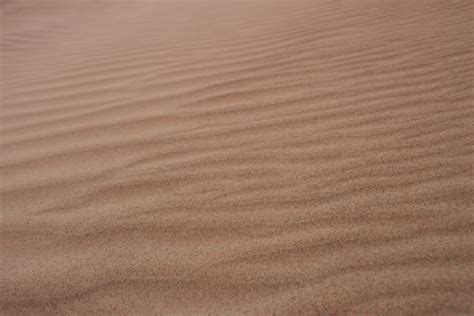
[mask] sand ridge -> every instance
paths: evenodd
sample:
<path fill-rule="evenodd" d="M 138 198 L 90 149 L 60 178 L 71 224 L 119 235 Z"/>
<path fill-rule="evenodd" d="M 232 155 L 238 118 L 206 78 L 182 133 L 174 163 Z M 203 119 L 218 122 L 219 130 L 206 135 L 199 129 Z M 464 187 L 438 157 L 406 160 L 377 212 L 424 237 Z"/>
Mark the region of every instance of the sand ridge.
<path fill-rule="evenodd" d="M 472 213 L 473 110 L 473 4 L 469 1 L 414 0 L 310 1 L 127 0 L 119 1 L 2 0 L 0 147 L 1 238 L 0 307 L 3 314 L 253 314 L 387 315 L 424 314 L 454 315 L 474 313 L 474 219 Z"/>

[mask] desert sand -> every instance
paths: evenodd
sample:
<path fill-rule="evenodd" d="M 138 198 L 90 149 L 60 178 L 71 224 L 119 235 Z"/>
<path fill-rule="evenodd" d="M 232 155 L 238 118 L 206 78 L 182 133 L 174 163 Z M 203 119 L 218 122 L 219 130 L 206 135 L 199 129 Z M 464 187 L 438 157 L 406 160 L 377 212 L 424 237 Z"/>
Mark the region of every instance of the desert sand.
<path fill-rule="evenodd" d="M 474 103 L 474 2 L 435 0 L 229 0 L 2 0 L 1 58 L 0 161 L 1 226 L 0 313 L 4 315 L 100 314 L 213 315 L 474 315 L 474 213 L 473 209 Z"/>

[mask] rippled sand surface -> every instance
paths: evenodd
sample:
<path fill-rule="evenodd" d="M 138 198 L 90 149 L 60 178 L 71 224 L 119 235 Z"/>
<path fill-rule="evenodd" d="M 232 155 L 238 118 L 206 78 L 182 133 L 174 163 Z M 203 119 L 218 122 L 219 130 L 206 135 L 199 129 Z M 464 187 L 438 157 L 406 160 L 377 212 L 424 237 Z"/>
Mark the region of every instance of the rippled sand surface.
<path fill-rule="evenodd" d="M 474 313 L 474 212 L 473 208 L 474 112 L 474 2 L 430 0 L 284 0 L 179 0 L 3 0 L 1 38 L 0 181 L 1 207 L 0 312 L 4 315 L 100 314 L 265 315 L 470 315 Z"/>

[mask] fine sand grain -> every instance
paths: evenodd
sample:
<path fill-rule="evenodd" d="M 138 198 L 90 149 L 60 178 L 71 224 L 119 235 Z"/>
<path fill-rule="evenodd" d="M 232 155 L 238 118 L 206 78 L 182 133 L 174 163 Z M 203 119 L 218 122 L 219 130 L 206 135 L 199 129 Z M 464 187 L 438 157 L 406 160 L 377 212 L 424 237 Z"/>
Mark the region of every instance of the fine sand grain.
<path fill-rule="evenodd" d="M 374 315 L 474 315 L 474 213 L 473 209 L 474 109 L 474 2 L 469 0 L 175 0 L 1 0 L 1 57 L 0 164 L 1 224 L 0 311 L 1 315 L 102 314 L 129 314 Z"/>

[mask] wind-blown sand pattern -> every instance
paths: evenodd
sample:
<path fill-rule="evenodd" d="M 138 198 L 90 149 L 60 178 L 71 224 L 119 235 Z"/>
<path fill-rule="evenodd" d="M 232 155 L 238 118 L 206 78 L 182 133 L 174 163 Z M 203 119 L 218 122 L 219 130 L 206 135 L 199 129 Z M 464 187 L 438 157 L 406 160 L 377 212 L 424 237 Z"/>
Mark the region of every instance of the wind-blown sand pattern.
<path fill-rule="evenodd" d="M 3 0 L 1 39 L 2 67 L 1 148 L 1 267 L 0 310 L 2 314 L 212 314 L 370 315 L 413 314 L 465 315 L 474 313 L 473 123 L 474 1 L 369 0 L 337 1 L 101 0 L 94 1 L 50 0 Z"/>

